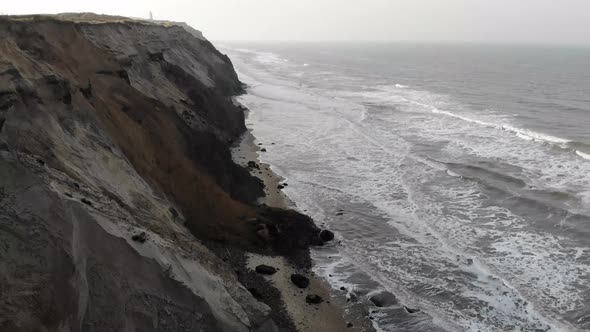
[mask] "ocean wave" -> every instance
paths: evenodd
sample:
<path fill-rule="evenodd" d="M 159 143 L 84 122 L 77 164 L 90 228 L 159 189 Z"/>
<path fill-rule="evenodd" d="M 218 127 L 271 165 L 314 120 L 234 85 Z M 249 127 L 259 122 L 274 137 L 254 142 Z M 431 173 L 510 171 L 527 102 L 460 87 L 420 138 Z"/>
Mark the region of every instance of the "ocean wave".
<path fill-rule="evenodd" d="M 589 160 L 590 160 L 590 154 L 585 153 L 578 150 L 576 150 L 576 154 L 584 159 Z"/>
<path fill-rule="evenodd" d="M 431 111 L 437 114 L 441 114 L 484 126 L 487 127 L 498 129 L 510 132 L 514 134 L 519 138 L 531 141 L 537 141 L 549 143 L 559 144 L 564 145 L 573 141 L 566 139 L 542 133 L 536 132 L 531 130 L 520 128 L 511 125 L 505 124 L 498 124 L 479 120 L 464 116 L 448 111 L 440 110 L 435 108 Z"/>

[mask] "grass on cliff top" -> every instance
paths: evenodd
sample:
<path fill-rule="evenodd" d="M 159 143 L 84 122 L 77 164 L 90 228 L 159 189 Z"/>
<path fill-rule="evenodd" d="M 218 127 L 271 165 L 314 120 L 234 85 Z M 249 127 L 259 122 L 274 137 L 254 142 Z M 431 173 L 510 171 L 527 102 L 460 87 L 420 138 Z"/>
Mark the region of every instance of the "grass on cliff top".
<path fill-rule="evenodd" d="M 150 20 L 141 18 L 133 18 L 121 16 L 96 14 L 87 12 L 88 13 L 71 13 L 49 14 L 16 15 L 6 15 L 0 16 L 1 17 L 16 21 L 31 21 L 47 19 L 51 20 L 68 21 L 68 22 L 96 24 L 107 23 L 137 23 L 158 25 L 162 25 L 167 27 L 177 25 L 175 22 Z"/>

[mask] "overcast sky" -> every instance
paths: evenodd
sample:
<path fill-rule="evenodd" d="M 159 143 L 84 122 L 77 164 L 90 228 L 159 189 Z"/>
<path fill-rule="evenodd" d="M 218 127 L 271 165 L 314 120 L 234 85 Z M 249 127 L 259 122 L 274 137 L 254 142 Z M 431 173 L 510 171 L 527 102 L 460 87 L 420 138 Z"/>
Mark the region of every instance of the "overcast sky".
<path fill-rule="evenodd" d="M 187 22 L 213 40 L 258 40 L 383 41 L 465 41 L 488 42 L 526 42 L 543 43 L 590 44 L 590 0 L 164 0 L 91 0 L 0 0 L 0 13 L 16 14 L 84 11 L 140 17 L 147 17 L 150 9 L 156 18 Z"/>

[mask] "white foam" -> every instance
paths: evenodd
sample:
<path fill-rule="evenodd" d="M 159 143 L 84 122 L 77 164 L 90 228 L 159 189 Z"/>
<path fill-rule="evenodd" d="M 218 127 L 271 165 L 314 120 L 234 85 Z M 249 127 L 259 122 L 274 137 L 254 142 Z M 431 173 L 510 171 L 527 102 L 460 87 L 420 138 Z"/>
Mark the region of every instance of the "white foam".
<path fill-rule="evenodd" d="M 453 171 L 447 169 L 447 173 L 449 176 L 456 177 L 461 177 L 461 175 L 457 174 L 458 173 L 452 172 Z"/>
<path fill-rule="evenodd" d="M 449 111 L 441 110 L 440 110 L 436 108 L 432 108 L 432 113 L 438 114 L 442 114 L 448 116 L 460 119 L 464 121 L 481 125 L 487 127 L 497 128 L 501 128 L 501 126 L 491 123 L 463 116 Z M 425 105 L 423 106 L 427 106 L 429 105 Z"/>
<path fill-rule="evenodd" d="M 395 87 L 398 88 L 402 89 L 407 88 L 408 88 L 408 86 L 400 84 L 395 84 Z"/>
<path fill-rule="evenodd" d="M 531 130 L 515 127 L 511 125 L 502 125 L 502 129 L 518 134 L 526 136 L 532 138 L 532 140 L 540 141 L 559 144 L 565 144 L 571 142 L 570 140 L 542 133 L 536 132 Z"/>
<path fill-rule="evenodd" d="M 525 140 L 530 141 L 536 141 L 552 143 L 559 144 L 565 144 L 571 142 L 570 140 L 537 132 L 530 130 L 516 127 L 512 125 L 506 124 L 500 124 L 492 123 L 461 115 L 448 111 L 441 110 L 434 108 L 432 110 L 433 113 L 446 115 L 466 121 L 472 123 L 478 124 L 483 126 L 488 127 L 504 130 L 510 132 L 514 134 L 518 137 Z"/>
<path fill-rule="evenodd" d="M 576 154 L 581 157 L 587 160 L 590 160 L 590 154 L 584 153 L 578 150 L 576 150 Z"/>

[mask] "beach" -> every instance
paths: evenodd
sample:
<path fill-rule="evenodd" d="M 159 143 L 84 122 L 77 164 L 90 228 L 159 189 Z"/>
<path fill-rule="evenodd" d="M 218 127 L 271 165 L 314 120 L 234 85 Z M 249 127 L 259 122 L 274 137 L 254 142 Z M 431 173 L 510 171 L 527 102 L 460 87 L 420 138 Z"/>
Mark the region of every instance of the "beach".
<path fill-rule="evenodd" d="M 275 274 L 263 277 L 268 283 L 279 292 L 282 305 L 298 331 L 303 332 L 324 331 L 328 332 L 351 331 L 373 331 L 370 320 L 346 309 L 347 305 L 346 294 L 341 291 L 338 293 L 327 283 L 325 279 L 315 274 L 312 269 L 299 267 L 285 258 L 277 255 L 270 256 L 251 253 L 246 253 L 245 267 L 254 275 L 257 266 L 266 265 L 278 269 Z M 265 196 L 260 198 L 259 203 L 276 208 L 296 208 L 294 204 L 278 186 L 285 183 L 283 178 L 274 173 L 271 166 L 260 161 L 261 150 L 273 146 L 272 142 L 268 143 L 260 143 L 249 130 L 232 149 L 232 157 L 237 164 L 250 169 L 251 174 L 263 181 Z M 290 279 L 291 275 L 296 273 L 303 275 L 310 280 L 308 289 L 301 289 L 294 285 Z M 324 300 L 319 304 L 310 304 L 305 301 L 308 294 L 318 295 Z M 247 167 L 254 162 L 258 167 Z"/>

